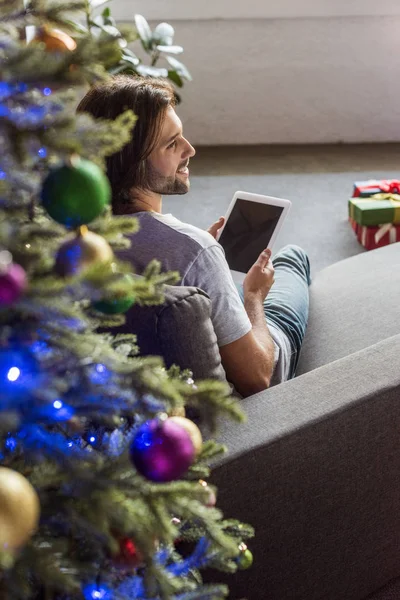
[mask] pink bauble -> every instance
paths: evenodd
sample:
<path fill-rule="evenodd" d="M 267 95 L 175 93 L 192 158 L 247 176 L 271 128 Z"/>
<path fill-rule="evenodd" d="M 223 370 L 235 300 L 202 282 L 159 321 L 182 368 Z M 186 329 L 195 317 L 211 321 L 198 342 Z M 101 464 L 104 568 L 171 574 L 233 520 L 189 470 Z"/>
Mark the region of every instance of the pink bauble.
<path fill-rule="evenodd" d="M 184 475 L 192 463 L 195 457 L 195 449 L 190 436 L 184 428 L 169 419 L 162 421 L 154 419 L 143 424 L 137 432 L 132 442 L 130 452 L 132 461 L 138 471 L 149 480 L 157 482 L 166 482 L 178 479 Z"/>
<path fill-rule="evenodd" d="M 6 272 L 0 273 L 0 305 L 5 306 L 12 304 L 18 300 L 26 288 L 27 282 L 26 274 L 23 268 L 19 264 L 13 263 L 7 268 Z"/>

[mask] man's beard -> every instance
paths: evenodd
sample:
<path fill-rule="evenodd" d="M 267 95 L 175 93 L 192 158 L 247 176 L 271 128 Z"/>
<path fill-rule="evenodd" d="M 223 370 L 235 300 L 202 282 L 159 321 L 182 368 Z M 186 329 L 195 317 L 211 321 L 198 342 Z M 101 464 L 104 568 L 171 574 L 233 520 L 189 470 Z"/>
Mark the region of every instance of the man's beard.
<path fill-rule="evenodd" d="M 188 193 L 190 186 L 189 181 L 183 181 L 177 176 L 173 176 L 169 177 L 163 176 L 157 171 L 151 167 L 151 165 L 147 162 L 147 187 L 153 192 L 162 195 L 182 195 Z"/>

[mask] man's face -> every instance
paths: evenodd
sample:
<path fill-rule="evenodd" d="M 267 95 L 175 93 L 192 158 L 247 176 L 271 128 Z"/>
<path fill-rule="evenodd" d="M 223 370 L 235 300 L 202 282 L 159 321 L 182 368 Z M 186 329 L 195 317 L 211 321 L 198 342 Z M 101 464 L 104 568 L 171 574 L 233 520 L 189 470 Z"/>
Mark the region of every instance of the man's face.
<path fill-rule="evenodd" d="M 147 166 L 149 178 L 149 187 L 151 192 L 164 195 L 184 194 L 188 192 L 190 187 L 188 166 L 190 158 L 195 155 L 195 150 L 183 136 L 182 129 L 182 124 L 173 107 L 168 107 L 157 146 L 150 155 L 147 161 Z"/>

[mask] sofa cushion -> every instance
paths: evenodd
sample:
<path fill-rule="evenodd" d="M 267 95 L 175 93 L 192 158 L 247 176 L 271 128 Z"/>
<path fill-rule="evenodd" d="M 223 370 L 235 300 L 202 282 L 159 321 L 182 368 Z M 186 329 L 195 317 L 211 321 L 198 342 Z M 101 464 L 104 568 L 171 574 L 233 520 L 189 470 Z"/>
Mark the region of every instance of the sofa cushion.
<path fill-rule="evenodd" d="M 164 289 L 164 303 L 154 306 L 144 306 L 134 305 L 126 314 L 126 322 L 122 327 L 112 329 L 112 334 L 132 332 L 136 334 L 141 356 L 154 355 L 163 357 L 165 363 L 168 368 L 174 363 L 184 369 L 192 369 L 195 379 L 202 379 L 209 378 L 226 381 L 225 372 L 222 366 L 216 336 L 211 319 L 211 303 L 207 294 L 194 287 L 172 286 L 167 285 Z"/>
<path fill-rule="evenodd" d="M 298 365 L 297 375 L 301 374 L 365 348 L 400 332 L 400 242 L 343 260 L 324 269 L 316 275 L 310 287 L 310 318 Z"/>

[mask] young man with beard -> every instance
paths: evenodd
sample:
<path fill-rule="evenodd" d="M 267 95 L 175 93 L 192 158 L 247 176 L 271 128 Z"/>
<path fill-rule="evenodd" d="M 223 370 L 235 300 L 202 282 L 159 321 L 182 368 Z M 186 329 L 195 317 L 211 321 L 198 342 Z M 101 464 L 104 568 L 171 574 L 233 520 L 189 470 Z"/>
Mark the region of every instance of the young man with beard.
<path fill-rule="evenodd" d="M 265 248 L 246 276 L 242 288 L 238 290 L 234 283 L 222 248 L 214 238 L 223 223 L 222 217 L 206 232 L 162 212 L 162 195 L 185 194 L 189 191 L 189 162 L 196 152 L 183 135 L 182 124 L 175 110 L 174 91 L 166 81 L 150 78 L 136 78 L 120 75 L 91 88 L 79 105 L 78 111 L 87 112 L 98 118 L 114 119 L 129 107 L 138 117 L 131 141 L 120 151 L 107 159 L 107 172 L 112 188 L 112 204 L 114 214 L 134 214 L 140 223 L 140 230 L 132 239 L 131 260 L 139 273 L 153 258 L 159 259 L 164 270 L 178 271 L 181 276 L 180 285 L 199 287 L 209 295 L 212 303 L 211 316 L 227 378 L 242 396 L 248 396 L 294 376 L 308 317 L 309 261 L 303 250 L 296 246 L 287 246 L 271 260 L 271 251 Z"/>

